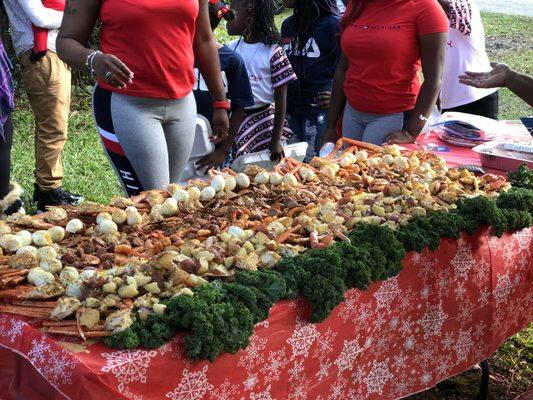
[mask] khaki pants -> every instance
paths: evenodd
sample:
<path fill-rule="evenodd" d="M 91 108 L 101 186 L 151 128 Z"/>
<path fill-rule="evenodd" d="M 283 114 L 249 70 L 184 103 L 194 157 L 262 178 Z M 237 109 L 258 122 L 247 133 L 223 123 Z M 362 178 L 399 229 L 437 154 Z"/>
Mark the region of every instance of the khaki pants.
<path fill-rule="evenodd" d="M 44 190 L 48 190 L 60 187 L 63 176 L 61 157 L 61 151 L 66 143 L 71 90 L 71 72 L 68 66 L 58 58 L 56 53 L 48 51 L 46 55 L 36 62 L 29 60 L 30 50 L 20 57 L 23 83 L 29 99 L 35 118 L 35 175 L 38 186 Z"/>

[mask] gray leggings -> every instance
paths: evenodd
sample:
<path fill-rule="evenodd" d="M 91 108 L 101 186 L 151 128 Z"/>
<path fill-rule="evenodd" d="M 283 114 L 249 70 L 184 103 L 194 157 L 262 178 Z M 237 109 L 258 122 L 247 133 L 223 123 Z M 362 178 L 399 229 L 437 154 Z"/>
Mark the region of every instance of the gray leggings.
<path fill-rule="evenodd" d="M 196 114 L 196 104 L 192 93 L 180 99 L 159 99 L 130 96 L 108 91 L 96 86 L 93 98 L 93 110 L 100 135 L 108 156 L 127 193 L 133 195 L 143 190 L 160 189 L 171 183 L 179 181 L 191 152 L 195 134 Z"/>
<path fill-rule="evenodd" d="M 343 136 L 356 140 L 380 145 L 384 143 L 388 134 L 392 131 L 397 130 L 402 130 L 404 119 L 403 113 L 399 113 L 387 115 L 372 114 L 360 112 L 352 107 L 347 101 L 344 110 L 342 129 L 343 131 Z"/>

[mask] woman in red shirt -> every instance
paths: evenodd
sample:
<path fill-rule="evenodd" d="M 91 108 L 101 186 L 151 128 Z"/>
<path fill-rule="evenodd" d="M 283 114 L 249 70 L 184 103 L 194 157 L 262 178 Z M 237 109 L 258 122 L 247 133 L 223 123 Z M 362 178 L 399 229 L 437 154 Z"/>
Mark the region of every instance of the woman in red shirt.
<path fill-rule="evenodd" d="M 93 96 L 93 109 L 97 126 L 106 151 L 127 193 L 133 195 L 143 190 L 162 188 L 170 183 L 179 181 L 192 149 L 196 122 L 196 105 L 192 91 L 195 81 L 194 66 L 195 56 L 213 99 L 213 135 L 226 136 L 229 127 L 228 112 L 230 105 L 226 98 L 221 76 L 217 46 L 210 27 L 207 0 L 69 0 L 67 4 L 57 43 L 58 55 L 72 66 L 81 68 L 86 67 L 98 80 Z M 97 20 L 101 22 L 100 39 L 101 52 L 86 47 Z"/>
<path fill-rule="evenodd" d="M 428 116 L 435 104 L 440 88 L 448 25 L 445 14 L 436 0 L 351 0 L 341 22 L 342 28 L 341 44 L 342 55 L 335 74 L 330 108 L 328 114 L 328 125 L 322 141 L 336 141 L 336 123 L 343 112 L 343 136 L 377 144 L 386 142 L 403 143 L 413 142 L 424 126 L 423 118 Z M 420 65 L 424 76 L 424 81 L 421 86 L 419 79 Z"/>

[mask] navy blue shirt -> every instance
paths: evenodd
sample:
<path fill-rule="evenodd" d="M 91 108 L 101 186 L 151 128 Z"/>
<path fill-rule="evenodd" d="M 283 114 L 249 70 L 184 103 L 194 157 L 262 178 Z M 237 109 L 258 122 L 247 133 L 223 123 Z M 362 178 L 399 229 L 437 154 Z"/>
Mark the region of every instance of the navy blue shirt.
<path fill-rule="evenodd" d="M 302 52 L 295 48 L 294 37 L 297 30 L 294 24 L 294 16 L 288 17 L 282 24 L 281 33 L 283 47 L 297 76 L 298 80 L 289 84 L 287 96 L 288 111 L 299 109 L 312 109 L 313 100 L 319 91 L 331 90 L 332 83 L 337 64 L 341 53 L 340 44 L 340 20 L 338 16 L 329 15 L 322 17 L 314 23 L 309 39 Z"/>
<path fill-rule="evenodd" d="M 249 79 L 245 64 L 241 56 L 227 46 L 224 45 L 218 50 L 223 80 L 227 98 L 231 100 L 233 110 L 236 108 L 253 106 L 254 102 Z M 195 65 L 196 84 L 193 90 L 197 105 L 197 113 L 203 116 L 211 122 L 213 111 L 212 103 L 213 101 L 206 84 L 198 69 L 197 65 Z"/>

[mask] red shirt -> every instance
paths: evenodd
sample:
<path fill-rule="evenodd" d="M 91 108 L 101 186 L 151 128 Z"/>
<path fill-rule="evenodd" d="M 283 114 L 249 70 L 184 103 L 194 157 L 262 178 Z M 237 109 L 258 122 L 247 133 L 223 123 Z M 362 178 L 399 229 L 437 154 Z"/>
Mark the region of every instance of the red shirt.
<path fill-rule="evenodd" d="M 103 0 L 100 11 L 100 20 L 102 24 L 100 35 L 100 43 L 102 51 L 116 56 L 134 72 L 133 83 L 124 89 L 118 89 L 100 80 L 99 85 L 106 89 L 123 94 L 142 97 L 174 99 L 179 99 L 191 92 L 195 82 L 193 45 L 196 19 L 199 11 L 199 0 Z"/>
<path fill-rule="evenodd" d="M 344 91 L 350 105 L 358 111 L 379 114 L 391 114 L 406 111 L 414 108 L 419 90 L 421 85 L 418 76 L 420 69 L 420 57 L 419 36 L 439 32 L 448 32 L 448 20 L 443 10 L 436 0 L 369 0 L 359 17 L 344 30 L 341 39 L 342 50 L 349 62 L 344 84 Z"/>

